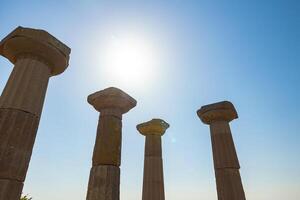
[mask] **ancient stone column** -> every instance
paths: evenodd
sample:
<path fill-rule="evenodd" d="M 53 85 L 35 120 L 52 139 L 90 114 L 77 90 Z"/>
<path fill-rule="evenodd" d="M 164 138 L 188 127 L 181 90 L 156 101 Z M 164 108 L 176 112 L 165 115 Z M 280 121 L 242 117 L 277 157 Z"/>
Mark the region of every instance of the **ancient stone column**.
<path fill-rule="evenodd" d="M 217 103 L 204 106 L 200 108 L 197 113 L 203 123 L 210 125 L 211 138 L 212 144 L 214 165 L 215 171 L 217 190 L 219 200 L 246 200 L 245 196 L 240 175 L 239 171 L 240 167 L 234 144 L 229 124 L 229 122 L 238 117 L 237 113 L 232 103 L 227 101 Z"/>
<path fill-rule="evenodd" d="M 122 127 L 122 115 L 136 106 L 136 100 L 131 97 L 127 94 L 119 89 L 111 87 L 95 93 L 88 96 L 88 101 L 100 114 L 98 125 L 97 132 L 92 161 L 92 168 L 90 172 L 89 184 L 88 185 L 87 200 L 119 200 L 120 175 L 121 155 Z"/>
<path fill-rule="evenodd" d="M 0 42 L 0 54 L 8 59 L 14 64 L 14 68 L 4 89 L 0 99 L 0 200 L 19 200 L 30 160 L 35 139 L 41 114 L 49 77 L 62 73 L 67 68 L 69 59 L 70 49 L 62 43 L 45 31 L 27 28 L 18 27 Z"/>
<path fill-rule="evenodd" d="M 144 171 L 143 186 L 142 196 L 142 200 L 165 200 L 164 188 L 163 167 L 162 152 L 161 137 L 169 126 L 169 124 L 164 121 L 160 119 L 151 119 L 153 120 L 137 125 L 137 129 L 142 135 L 146 136 L 145 145 Z"/>

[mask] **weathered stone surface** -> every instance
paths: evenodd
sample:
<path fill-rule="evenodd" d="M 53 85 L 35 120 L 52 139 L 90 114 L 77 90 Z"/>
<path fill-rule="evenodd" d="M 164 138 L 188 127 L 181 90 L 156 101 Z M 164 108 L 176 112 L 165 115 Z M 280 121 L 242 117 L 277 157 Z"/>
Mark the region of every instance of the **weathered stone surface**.
<path fill-rule="evenodd" d="M 96 110 L 100 112 L 105 109 L 107 110 L 114 109 L 119 109 L 122 114 L 126 113 L 134 107 L 136 106 L 136 100 L 118 88 L 111 87 L 94 93 L 88 96 L 88 102 L 92 105 L 93 105 Z"/>
<path fill-rule="evenodd" d="M 146 135 L 145 146 L 145 156 L 153 156 L 162 157 L 162 151 L 161 140 L 161 136 L 153 135 L 148 135 L 147 137 Z"/>
<path fill-rule="evenodd" d="M 98 125 L 96 141 L 95 143 L 93 155 L 93 166 L 102 165 L 109 165 L 120 166 L 121 162 L 121 146 L 122 124 L 120 119 L 114 116 L 104 115 L 106 116 L 100 116 Z"/>
<path fill-rule="evenodd" d="M 16 109 L 31 113 L 39 117 L 40 117 L 47 88 L 48 82 L 50 76 L 50 72 L 48 67 L 42 62 L 31 57 L 23 57 L 18 60 L 15 64 L 15 66 L 3 91 L 0 101 L 0 108 Z"/>
<path fill-rule="evenodd" d="M 142 200 L 163 200 L 165 199 L 164 188 L 163 167 L 163 162 L 161 157 L 157 157 L 147 156 L 145 158 L 144 168 L 144 172 L 143 191 Z"/>
<path fill-rule="evenodd" d="M 93 166 L 102 165 L 109 165 L 120 166 L 121 158 L 121 150 L 122 124 L 121 120 L 122 118 L 122 114 L 127 112 L 131 109 L 136 106 L 136 100 L 135 100 L 127 94 L 121 90 L 117 88 L 111 87 L 92 94 L 88 96 L 88 101 L 96 110 L 101 112 L 98 124 L 97 135 L 94 149 L 93 158 Z"/>
<path fill-rule="evenodd" d="M 225 168 L 232 168 L 239 169 L 240 167 L 238 159 L 236 152 L 234 143 L 228 122 L 222 121 L 218 122 L 216 122 L 211 124 L 210 128 L 211 132 L 211 137 L 212 145 L 214 160 L 214 164 L 216 169 Z"/>
<path fill-rule="evenodd" d="M 210 124 L 215 121 L 225 121 L 229 122 L 233 120 L 234 119 L 238 118 L 237 112 L 236 111 L 232 103 L 228 101 L 222 101 L 224 102 L 220 102 L 203 106 L 197 111 L 197 113 L 202 122 L 206 124 Z"/>
<path fill-rule="evenodd" d="M 56 75 L 61 73 L 67 68 L 69 60 L 70 48 L 65 45 L 47 32 L 43 30 L 20 27 L 18 27 L 0 42 L 0 54 L 9 59 L 12 63 L 16 63 L 20 56 L 27 55 L 33 55 L 38 57 L 45 62 L 49 68 L 52 75 Z"/>
<path fill-rule="evenodd" d="M 21 182 L 25 180 L 25 178 L 31 156 L 39 121 L 39 119 L 32 114 L 17 110 L 5 109 L 0 109 L 0 174 L 0 179 L 7 179 L 16 180 Z"/>
<path fill-rule="evenodd" d="M 0 200 L 20 200 L 20 198 L 22 191 L 23 187 L 23 183 L 21 182 L 5 179 L 0 179 Z"/>
<path fill-rule="evenodd" d="M 121 155 L 122 125 L 122 115 L 137 105 L 135 100 L 127 94 L 119 89 L 111 87 L 92 94 L 88 96 L 88 101 L 97 111 L 101 112 L 99 119 L 96 140 L 93 155 L 93 166 L 90 173 L 89 184 L 87 195 L 87 200 L 119 200 L 120 175 Z"/>
<path fill-rule="evenodd" d="M 169 129 L 169 124 L 163 120 L 161 119 L 153 119 L 147 122 L 143 123 L 137 125 L 137 130 L 142 134 L 146 136 L 147 135 L 157 135 L 162 136 L 165 132 L 168 127 Z"/>
<path fill-rule="evenodd" d="M 240 167 L 234 144 L 229 124 L 229 122 L 238 117 L 237 113 L 232 103 L 225 101 L 221 102 L 201 107 L 201 108 L 197 113 L 203 123 L 210 125 L 211 139 L 212 143 L 213 155 L 215 171 L 218 196 L 218 200 L 245 200 L 245 196 L 239 172 Z"/>
<path fill-rule="evenodd" d="M 143 183 L 143 187 L 142 200 L 165 200 L 164 188 L 163 169 L 162 150 L 161 141 L 161 137 L 169 126 L 169 124 L 163 120 L 159 119 L 151 119 L 153 120 L 137 125 L 137 129 L 141 134 L 146 136 L 145 147 L 144 171 Z"/>
<path fill-rule="evenodd" d="M 116 166 L 104 165 L 98 165 L 100 166 L 95 166 L 91 169 L 88 187 L 87 198 L 87 200 L 119 200 L 119 196 L 120 174 L 120 168 Z"/>
<path fill-rule="evenodd" d="M 229 169 L 218 169 L 215 171 L 216 177 L 217 189 L 219 200 L 245 200 L 245 194 L 243 188 L 241 179 L 240 174 L 238 169 L 233 169 L 227 168 Z"/>
<path fill-rule="evenodd" d="M 0 99 L 0 181 L 10 180 L 11 181 L 17 181 L 21 184 L 25 179 L 38 126 L 39 119 L 41 114 L 49 77 L 63 72 L 68 65 L 70 49 L 45 31 L 27 28 L 19 27 L 0 42 L 0 54 L 10 60 L 15 66 L 5 87 Z M 1 193 L 5 194 L 2 200 L 11 198 L 15 200 L 20 200 L 20 191 L 14 188 L 18 186 L 8 183 L 0 189 Z"/>

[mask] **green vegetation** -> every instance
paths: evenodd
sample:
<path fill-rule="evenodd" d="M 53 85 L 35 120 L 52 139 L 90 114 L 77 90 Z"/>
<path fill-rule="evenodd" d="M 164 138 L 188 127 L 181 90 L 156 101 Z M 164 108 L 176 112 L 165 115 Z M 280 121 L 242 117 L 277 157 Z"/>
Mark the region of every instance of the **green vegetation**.
<path fill-rule="evenodd" d="M 32 200 L 32 197 L 30 197 L 27 195 L 23 196 L 22 196 L 20 200 Z"/>

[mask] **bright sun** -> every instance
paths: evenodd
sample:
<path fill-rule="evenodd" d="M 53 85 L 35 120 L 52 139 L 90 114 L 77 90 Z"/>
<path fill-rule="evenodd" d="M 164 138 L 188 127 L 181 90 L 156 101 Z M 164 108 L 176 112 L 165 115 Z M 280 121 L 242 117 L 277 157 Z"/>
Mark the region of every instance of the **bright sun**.
<path fill-rule="evenodd" d="M 103 64 L 107 78 L 112 82 L 126 87 L 134 85 L 143 84 L 143 85 L 147 84 L 154 78 L 154 74 L 155 68 L 157 64 L 156 62 L 157 58 L 155 54 L 156 52 L 151 44 L 146 40 L 142 38 L 134 37 L 120 37 L 112 36 L 108 41 L 103 50 L 104 55 L 100 56 L 102 57 L 100 62 Z"/>

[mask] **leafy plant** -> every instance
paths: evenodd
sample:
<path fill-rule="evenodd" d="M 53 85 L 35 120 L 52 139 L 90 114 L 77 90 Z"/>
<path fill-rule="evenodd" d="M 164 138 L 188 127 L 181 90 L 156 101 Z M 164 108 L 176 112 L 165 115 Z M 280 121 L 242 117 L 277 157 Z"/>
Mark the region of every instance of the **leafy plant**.
<path fill-rule="evenodd" d="M 23 196 L 22 196 L 20 200 L 32 200 L 32 197 L 30 197 L 27 195 Z"/>

